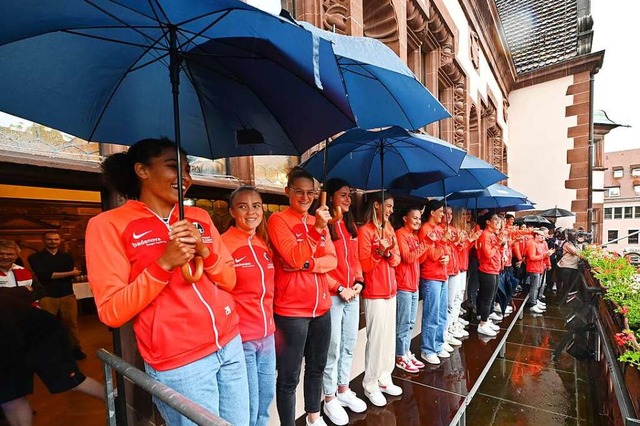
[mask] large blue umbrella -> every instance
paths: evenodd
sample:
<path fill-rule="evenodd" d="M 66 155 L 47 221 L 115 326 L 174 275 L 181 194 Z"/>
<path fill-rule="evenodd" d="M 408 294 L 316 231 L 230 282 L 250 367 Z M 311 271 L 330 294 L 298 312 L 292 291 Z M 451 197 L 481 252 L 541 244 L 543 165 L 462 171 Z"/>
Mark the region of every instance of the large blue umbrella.
<path fill-rule="evenodd" d="M 441 181 L 432 183 L 410 191 L 408 195 L 422 198 L 439 196 L 443 197 L 456 192 L 467 190 L 483 190 L 493 184 L 507 178 L 508 177 L 498 170 L 492 165 L 474 156 L 467 154 L 464 159 L 457 175 L 452 177 L 447 178 Z"/>
<path fill-rule="evenodd" d="M 415 188 L 434 181 L 456 175 L 465 156 L 464 151 L 448 143 L 431 136 L 410 132 L 397 126 L 378 131 L 369 131 L 361 129 L 354 129 L 347 132 L 310 157 L 302 166 L 318 179 L 338 177 L 347 180 L 352 186 L 366 190 L 401 188 L 399 182 L 406 188 Z M 325 149 L 330 153 L 325 163 L 324 153 Z"/>
<path fill-rule="evenodd" d="M 337 58 L 351 106 L 359 127 L 369 129 L 395 125 L 407 129 L 417 129 L 431 123 L 451 116 L 444 107 L 422 83 L 418 81 L 413 73 L 391 49 L 378 40 L 366 37 L 346 36 L 322 30 L 306 22 L 298 22 L 301 26 L 322 38 L 331 41 Z"/>
<path fill-rule="evenodd" d="M 504 209 L 529 202 L 525 195 L 503 185 L 498 184 L 494 184 L 482 191 L 462 191 L 451 194 L 447 197 L 448 204 L 454 207 L 460 207 L 468 209 Z"/>
<path fill-rule="evenodd" d="M 3 0 L 0 4 L 0 110 L 70 133 L 88 140 L 129 145 L 142 138 L 172 135 L 190 154 L 212 158 L 259 154 L 299 154 L 323 139 L 355 125 L 331 43 L 286 20 L 261 11 L 237 0 L 200 1 L 190 0 Z"/>

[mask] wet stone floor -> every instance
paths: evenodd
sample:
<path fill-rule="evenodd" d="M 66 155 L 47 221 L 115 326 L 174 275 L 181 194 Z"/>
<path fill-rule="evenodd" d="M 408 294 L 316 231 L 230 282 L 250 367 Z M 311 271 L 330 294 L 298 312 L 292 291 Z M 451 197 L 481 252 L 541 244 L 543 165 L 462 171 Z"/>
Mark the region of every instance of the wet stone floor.
<path fill-rule="evenodd" d="M 368 403 L 368 410 L 360 415 L 349 412 L 350 424 L 391 426 L 396 425 L 449 425 L 462 417 L 466 424 L 475 426 L 494 425 L 606 425 L 607 421 L 596 413 L 594 391 L 591 387 L 588 374 L 590 361 L 577 360 L 564 351 L 554 364 L 551 360 L 552 353 L 564 335 L 565 318 L 572 312 L 570 306 L 559 307 L 554 293 L 548 292 L 547 313 L 540 315 L 531 314 L 525 308 L 523 320 L 516 319 L 516 315 L 523 303 L 523 299 L 514 299 L 516 312 L 500 323 L 501 329 L 496 338 L 478 337 L 474 319 L 469 327 L 470 336 L 464 340 L 463 345 L 438 367 L 429 367 L 417 374 L 409 374 L 395 368 L 393 375 L 395 383 L 403 388 L 403 397 L 388 398 L 387 407 L 379 408 Z M 361 375 L 352 381 L 351 388 L 359 395 L 363 395 Z M 412 340 L 412 352 L 420 354 L 420 336 Z M 504 358 L 500 357 L 497 349 L 507 333 Z M 296 424 L 305 425 L 304 416 Z"/>

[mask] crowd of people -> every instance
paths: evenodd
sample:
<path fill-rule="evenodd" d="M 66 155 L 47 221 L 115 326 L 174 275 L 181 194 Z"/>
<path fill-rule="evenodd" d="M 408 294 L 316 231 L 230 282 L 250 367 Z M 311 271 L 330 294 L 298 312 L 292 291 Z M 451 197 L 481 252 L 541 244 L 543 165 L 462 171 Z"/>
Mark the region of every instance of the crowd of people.
<path fill-rule="evenodd" d="M 129 201 L 90 220 L 86 236 L 87 266 L 100 320 L 115 328 L 133 319 L 139 350 L 149 374 L 235 425 L 267 425 L 270 405 L 275 398 L 281 425 L 294 425 L 296 418 L 296 390 L 304 364 L 304 407 L 307 425 L 325 425 L 320 409 L 335 425 L 348 424 L 348 411 L 362 412 L 368 409 L 364 397 L 377 407 L 386 405 L 388 396 L 402 396 L 403 389 L 392 381 L 392 371 L 396 368 L 417 374 L 426 364 L 439 365 L 468 334 L 470 314 L 479 315 L 478 334 L 494 338 L 500 328 L 496 323 L 511 312 L 509 288 L 529 286 L 529 310 L 538 315 L 544 312 L 542 278 L 556 260 L 560 269 L 555 283 L 570 282 L 579 250 L 574 233 L 568 231 L 561 258 L 555 248 L 548 248 L 545 231 L 514 226 L 512 216 L 487 211 L 476 219 L 468 210 L 454 209 L 437 200 L 429 200 L 425 207 L 407 206 L 394 213 L 394 199 L 390 193 L 368 194 L 361 225 L 357 226 L 352 204 L 353 190 L 347 181 L 333 178 L 326 183 L 327 205 L 317 205 L 318 189 L 312 176 L 298 166 L 290 171 L 285 191 L 290 206 L 266 219 L 260 193 L 253 187 L 241 186 L 231 194 L 229 208 L 234 224 L 221 236 L 205 210 L 186 206 L 182 221 L 177 214 L 178 191 L 186 191 L 192 183 L 185 152 L 182 170 L 178 170 L 175 145 L 166 139 L 146 139 L 104 161 L 103 169 L 109 183 Z M 365 351 L 364 394 L 359 398 L 349 386 L 360 313 L 360 299 L 363 299 L 367 339 Z M 192 423 L 161 401 L 154 400 L 169 426 Z M 199 256 L 205 271 L 198 280 L 185 280 L 180 269 Z M 412 353 L 410 344 L 422 295 L 420 353 Z M 183 174 L 183 188 L 177 186 L 178 172 Z"/>

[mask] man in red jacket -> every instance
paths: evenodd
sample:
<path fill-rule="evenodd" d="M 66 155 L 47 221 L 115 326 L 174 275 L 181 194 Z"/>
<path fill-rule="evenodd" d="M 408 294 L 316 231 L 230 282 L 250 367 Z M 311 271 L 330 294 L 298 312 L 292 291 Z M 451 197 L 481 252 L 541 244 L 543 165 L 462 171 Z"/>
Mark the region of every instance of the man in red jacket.
<path fill-rule="evenodd" d="M 546 268 L 550 266 L 549 256 L 556 250 L 548 248 L 545 242 L 545 235 L 543 231 L 539 230 L 534 230 L 534 239 L 528 241 L 526 246 L 525 255 L 526 270 L 530 280 L 530 287 L 528 305 L 532 313 L 541 314 L 545 311 L 546 304 L 538 300 L 538 293 L 540 288 L 541 278 Z"/>

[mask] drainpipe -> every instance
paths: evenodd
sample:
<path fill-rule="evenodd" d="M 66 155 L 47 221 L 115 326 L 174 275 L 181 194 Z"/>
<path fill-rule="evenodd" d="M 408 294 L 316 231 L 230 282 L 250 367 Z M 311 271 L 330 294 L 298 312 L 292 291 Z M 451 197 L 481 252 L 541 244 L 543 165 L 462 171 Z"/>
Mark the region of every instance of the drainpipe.
<path fill-rule="evenodd" d="M 590 92 L 589 95 L 590 100 L 589 107 L 589 134 L 588 157 L 588 197 L 587 220 L 587 231 L 592 234 L 593 230 L 593 180 L 594 144 L 594 127 L 593 118 L 594 104 L 593 106 L 594 98 L 594 72 L 590 72 L 589 88 Z"/>

